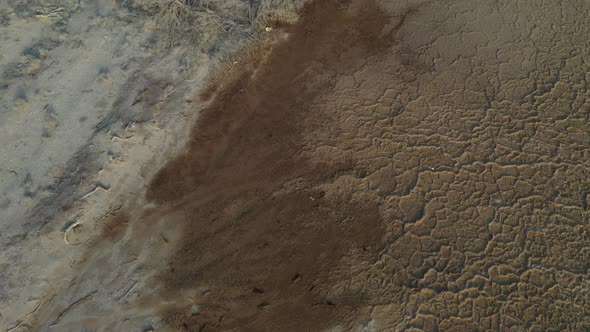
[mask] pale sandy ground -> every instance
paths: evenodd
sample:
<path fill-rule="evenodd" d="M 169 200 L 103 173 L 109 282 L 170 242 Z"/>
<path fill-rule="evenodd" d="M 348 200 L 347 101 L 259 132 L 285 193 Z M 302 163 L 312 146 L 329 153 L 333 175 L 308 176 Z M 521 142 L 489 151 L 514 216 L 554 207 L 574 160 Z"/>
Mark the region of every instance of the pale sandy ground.
<path fill-rule="evenodd" d="M 580 331 L 590 327 L 588 263 L 590 261 L 589 216 L 590 6 L 584 1 L 380 1 L 395 27 L 404 17 L 396 36 L 399 42 L 387 50 L 392 55 L 375 58 L 348 76 L 341 76 L 317 106 L 335 119 L 327 130 L 307 142 L 316 161 L 353 158 L 358 162 L 349 174 L 340 174 L 322 187 L 328 200 L 343 194 L 379 205 L 384 226 L 384 249 L 367 260 L 347 261 L 327 293 L 361 291 L 369 297 L 365 320 L 336 323 L 333 330 Z M 103 215 L 143 204 L 144 187 L 162 162 L 179 150 L 202 106 L 194 98 L 210 68 L 206 56 L 189 56 L 183 48 L 155 51 L 152 21 L 109 2 L 82 2 L 58 25 L 62 11 L 46 12 L 50 17 L 35 17 L 35 11 L 7 14 L 11 22 L 0 27 L 0 330 L 107 331 L 167 330 L 158 311 L 169 304 L 190 319 L 212 302 L 203 295 L 216 280 L 204 280 L 170 302 L 141 302 L 157 291 L 152 278 L 176 249 L 181 230 L 165 223 L 178 217 L 165 210 L 149 219 L 154 225 L 140 227 L 141 213 L 132 216 L 136 225 L 114 244 L 92 244 Z M 222 317 L 243 309 L 238 305 L 246 295 L 237 292 L 226 299 L 236 310 L 220 311 Z M 398 15 L 421 3 L 420 9 L 405 16 Z M 27 50 L 43 41 L 39 51 Z M 153 204 L 135 211 L 152 211 Z"/>
<path fill-rule="evenodd" d="M 134 196 L 140 196 L 152 172 L 184 142 L 187 130 L 194 121 L 200 107 L 193 99 L 210 67 L 208 56 L 198 47 L 171 46 L 162 48 L 164 35 L 159 29 L 153 17 L 130 5 L 103 0 L 97 1 L 11 1 L 0 3 L 0 12 L 3 18 L 0 30 L 0 250 L 0 331 L 10 330 L 22 325 L 23 320 L 52 295 L 50 290 L 72 273 L 70 265 L 80 252 L 81 246 L 96 230 L 96 224 L 106 214 Z"/>

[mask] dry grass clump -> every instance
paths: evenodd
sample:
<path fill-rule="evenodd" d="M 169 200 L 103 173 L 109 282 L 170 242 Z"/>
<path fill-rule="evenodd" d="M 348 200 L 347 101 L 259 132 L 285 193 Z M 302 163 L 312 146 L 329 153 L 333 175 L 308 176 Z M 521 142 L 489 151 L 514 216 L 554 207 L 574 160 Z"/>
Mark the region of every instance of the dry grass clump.
<path fill-rule="evenodd" d="M 162 6 L 160 10 L 161 14 L 159 18 L 162 25 L 166 27 L 177 27 L 187 23 L 188 21 L 192 19 L 192 13 L 191 9 L 188 5 L 181 1 L 177 0 L 162 0 Z"/>
<path fill-rule="evenodd" d="M 257 67 L 265 62 L 274 44 L 284 37 L 284 33 L 280 29 L 295 23 L 298 18 L 298 12 L 305 0 L 267 0 L 263 1 L 258 6 L 249 8 L 250 22 L 250 28 L 246 37 L 239 41 L 240 48 L 235 52 L 228 52 L 214 59 L 214 69 L 209 77 L 208 83 L 201 94 L 201 99 L 209 99 L 220 88 L 226 84 L 230 84 L 245 75 L 255 75 Z"/>
<path fill-rule="evenodd" d="M 168 42 L 173 44 L 182 43 L 188 43 L 199 47 L 207 53 L 214 52 L 221 47 L 220 42 L 232 38 L 249 29 L 249 23 L 247 11 L 247 7 L 240 1 L 187 0 L 160 0 L 160 7 L 156 19 L 159 27 L 167 32 Z"/>
<path fill-rule="evenodd" d="M 292 24 L 296 22 L 298 18 L 298 13 L 305 1 L 303 0 L 283 0 L 273 1 L 270 0 L 266 1 L 262 1 L 258 10 L 256 21 L 258 26 L 263 28 L 268 26 L 274 28 Z"/>
<path fill-rule="evenodd" d="M 294 23 L 297 19 L 297 12 L 305 0 L 251 0 L 247 1 L 237 0 L 159 0 L 159 7 L 156 19 L 160 28 L 165 30 L 169 33 L 170 41 L 176 42 L 180 39 L 200 46 L 211 52 L 211 48 L 217 50 L 222 48 L 223 41 L 229 41 L 230 46 L 236 46 L 242 41 L 258 34 L 269 27 L 276 28 Z M 134 0 L 138 1 L 155 1 L 153 0 Z"/>
<path fill-rule="evenodd" d="M 167 37 L 161 39 L 164 47 L 183 46 L 196 49 L 198 54 L 206 54 L 213 63 L 213 70 L 209 78 L 209 83 L 201 95 L 207 99 L 220 85 L 229 82 L 246 72 L 254 72 L 256 67 L 266 58 L 272 44 L 280 35 L 279 29 L 297 22 L 298 12 L 306 0 L 138 0 L 124 0 L 136 7 L 142 7 L 144 12 L 152 12 L 158 28 Z"/>

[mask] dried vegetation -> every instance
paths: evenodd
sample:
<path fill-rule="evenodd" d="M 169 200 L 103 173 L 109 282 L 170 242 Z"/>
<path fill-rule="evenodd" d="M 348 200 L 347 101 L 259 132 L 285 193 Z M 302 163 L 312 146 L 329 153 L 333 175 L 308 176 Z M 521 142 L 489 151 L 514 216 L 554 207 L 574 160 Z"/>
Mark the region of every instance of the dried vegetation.
<path fill-rule="evenodd" d="M 229 0 L 125 0 L 125 6 L 153 17 L 160 36 L 160 47 L 168 49 L 179 46 L 195 50 L 195 57 L 204 56 L 208 57 L 215 70 L 211 73 L 208 85 L 202 93 L 202 97 L 208 97 L 223 82 L 232 81 L 232 77 L 237 77 L 247 72 L 252 72 L 266 56 L 271 48 L 272 42 L 280 37 L 281 33 L 276 33 L 278 29 L 288 26 L 297 20 L 297 13 L 305 1 L 301 0 L 251 0 L 247 1 Z"/>

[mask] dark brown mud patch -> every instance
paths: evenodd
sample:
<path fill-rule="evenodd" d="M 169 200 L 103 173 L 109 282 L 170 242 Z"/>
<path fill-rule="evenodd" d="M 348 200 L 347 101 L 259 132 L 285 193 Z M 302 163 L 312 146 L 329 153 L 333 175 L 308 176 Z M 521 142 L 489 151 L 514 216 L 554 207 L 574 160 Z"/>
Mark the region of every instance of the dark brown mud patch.
<path fill-rule="evenodd" d="M 314 106 L 323 94 L 330 93 L 340 75 L 354 72 L 373 56 L 386 50 L 393 32 L 388 20 L 375 3 L 368 1 L 344 5 L 335 1 L 317 1 L 303 7 L 299 23 L 288 28 L 289 38 L 275 46 L 265 63 L 254 71 L 245 71 L 216 96 L 209 108 L 202 112 L 185 152 L 167 164 L 156 176 L 148 190 L 147 198 L 174 210 L 179 219 L 172 221 L 170 227 L 182 227 L 184 235 L 177 253 L 157 279 L 166 299 L 173 300 L 177 296 L 188 296 L 195 299 L 195 309 L 168 307 L 163 314 L 168 322 L 177 328 L 192 331 L 238 329 L 260 331 L 315 330 L 350 324 L 368 317 L 369 310 L 365 294 L 341 292 L 332 290 L 348 273 L 331 274 L 347 256 L 364 257 L 379 249 L 382 234 L 378 205 L 368 200 L 363 203 L 345 198 L 327 198 L 319 187 L 340 173 L 354 167 L 355 161 L 342 163 L 329 160 L 309 160 L 303 151 L 308 136 L 325 129 L 330 116 Z"/>

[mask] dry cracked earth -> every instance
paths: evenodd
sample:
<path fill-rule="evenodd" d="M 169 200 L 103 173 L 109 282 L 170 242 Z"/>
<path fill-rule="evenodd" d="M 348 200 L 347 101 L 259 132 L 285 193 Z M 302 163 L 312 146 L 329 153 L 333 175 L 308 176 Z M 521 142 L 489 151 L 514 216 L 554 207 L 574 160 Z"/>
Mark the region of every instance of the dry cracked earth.
<path fill-rule="evenodd" d="M 85 330 L 278 331 L 590 331 L 590 179 L 590 3 L 582 0 L 455 1 L 316 1 L 303 7 L 299 22 L 271 32 L 285 35 L 256 66 L 245 68 L 212 89 L 212 96 L 196 123 L 186 149 L 156 174 L 144 198 L 128 202 L 106 219 L 103 237 L 94 240 L 76 266 L 77 274 L 36 313 L 33 329 L 61 331 Z"/>

